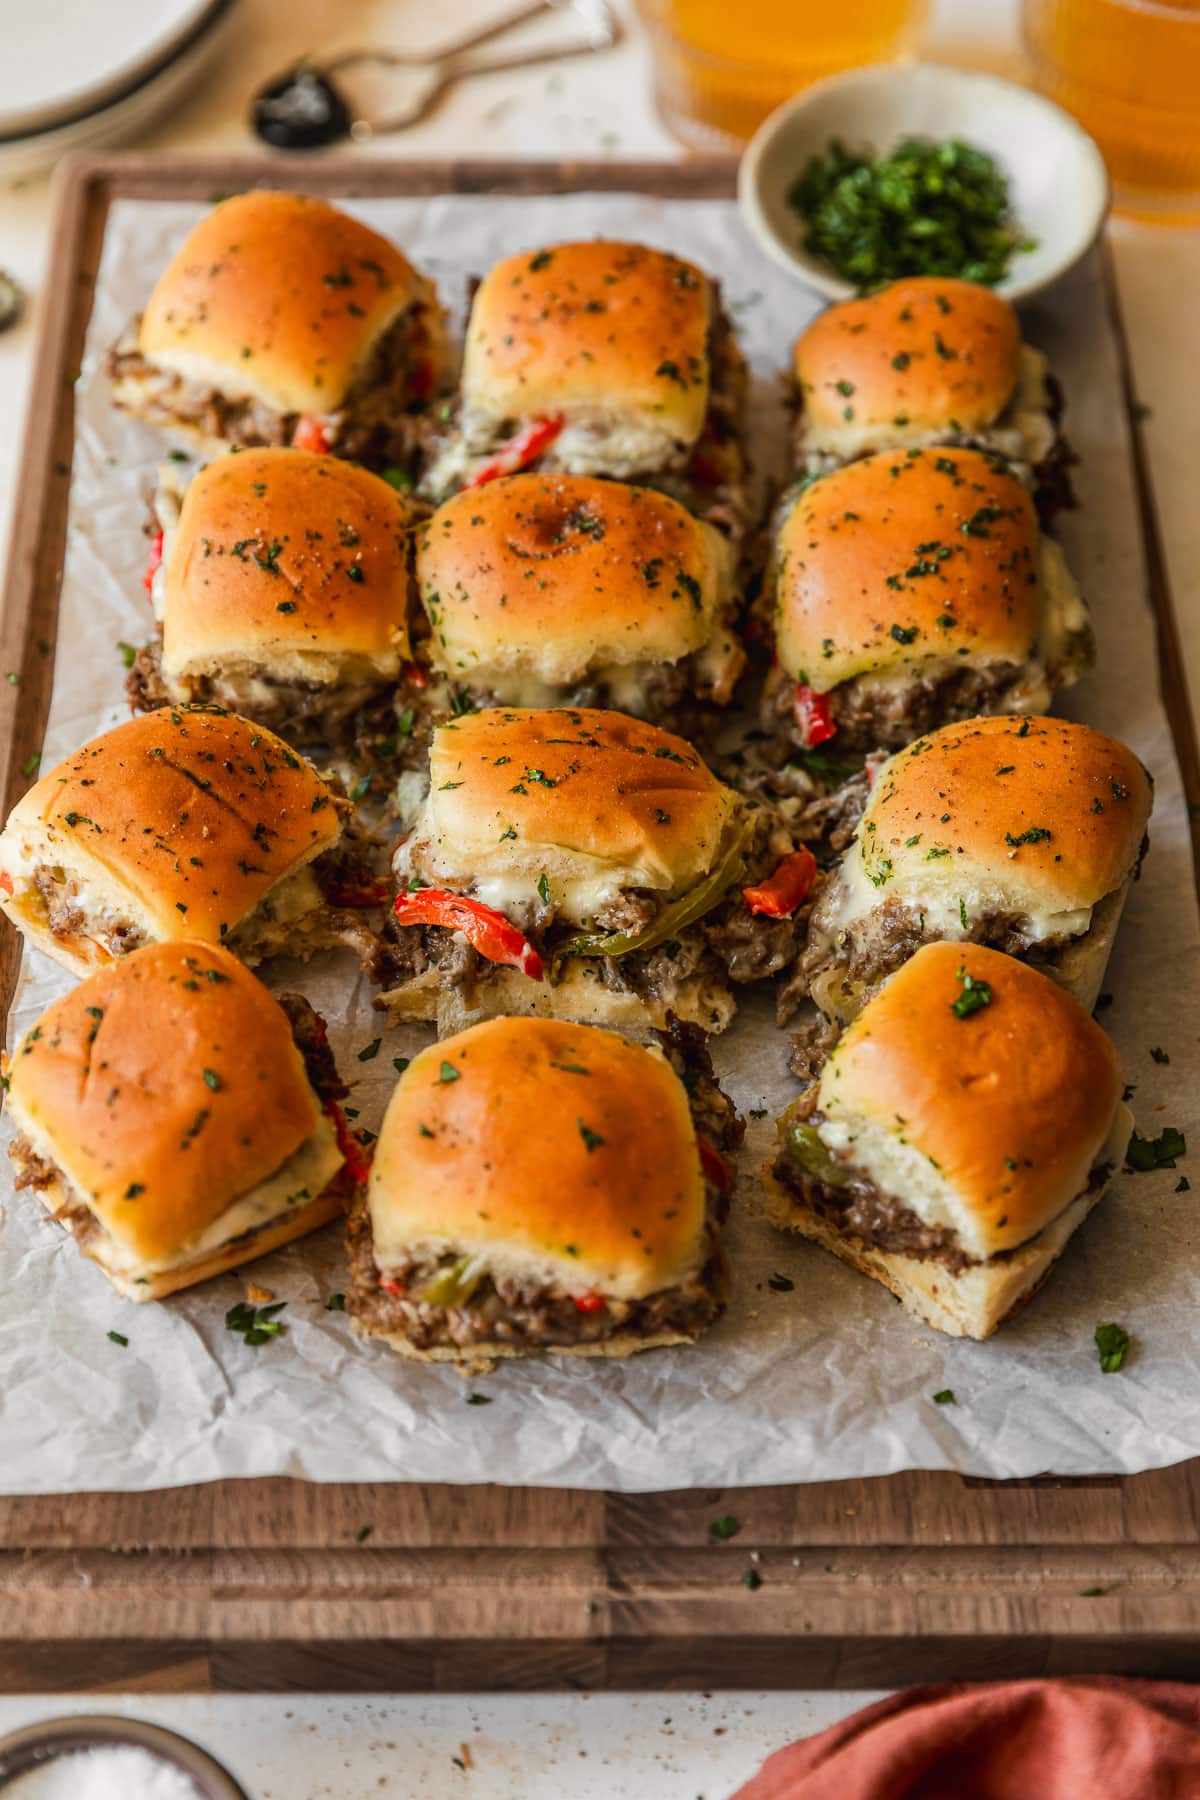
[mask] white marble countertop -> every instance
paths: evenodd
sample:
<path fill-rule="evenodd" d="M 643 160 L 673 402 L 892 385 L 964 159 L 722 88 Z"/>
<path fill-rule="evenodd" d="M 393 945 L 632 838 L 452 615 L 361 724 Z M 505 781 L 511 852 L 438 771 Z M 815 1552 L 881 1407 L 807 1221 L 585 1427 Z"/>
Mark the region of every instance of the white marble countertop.
<path fill-rule="evenodd" d="M 734 1694 L 711 1697 L 689 1695 L 340 1698 L 24 1697 L 0 1699 L 0 1732 L 71 1710 L 129 1711 L 192 1735 L 230 1765 L 255 1800 L 355 1800 L 370 1794 L 423 1797 L 479 1794 L 502 1800 L 723 1800 L 773 1748 L 834 1721 L 874 1695 Z M 1110 233 L 1139 396 L 1149 409 L 1145 430 L 1185 655 L 1193 681 L 1200 677 L 1200 511 L 1194 499 L 1197 439 L 1192 373 L 1200 359 L 1200 231 L 1169 232 L 1118 221 Z M 362 154 L 516 156 L 674 156 L 680 151 L 655 117 L 648 93 L 645 50 L 625 0 L 617 1 L 628 30 L 620 47 L 600 57 L 481 80 L 461 88 L 415 130 L 365 147 Z M 351 10 L 323 0 L 239 0 L 240 16 L 220 73 L 140 147 L 166 151 L 254 148 L 243 121 L 247 97 L 263 79 L 312 46 L 346 42 L 427 45 L 446 23 L 486 12 L 495 0 L 458 0 L 438 9 L 418 0 L 359 0 Z M 1016 67 L 1016 0 L 936 0 L 928 53 L 1006 72 Z M 0 339 L 0 558 L 6 546 L 35 335 L 32 316 Z M 0 259 L 36 297 L 54 274 L 45 268 L 50 189 L 40 178 L 0 192 Z"/>
<path fill-rule="evenodd" d="M 517 1800 L 725 1800 L 774 1749 L 825 1727 L 881 1696 L 877 1693 L 733 1693 L 714 1696 L 667 1694 L 457 1696 L 374 1698 L 354 1696 L 133 1696 L 0 1698 L 0 1733 L 69 1713 L 98 1712 L 131 1716 L 170 1728 L 200 1744 L 226 1766 L 254 1800 Z"/>

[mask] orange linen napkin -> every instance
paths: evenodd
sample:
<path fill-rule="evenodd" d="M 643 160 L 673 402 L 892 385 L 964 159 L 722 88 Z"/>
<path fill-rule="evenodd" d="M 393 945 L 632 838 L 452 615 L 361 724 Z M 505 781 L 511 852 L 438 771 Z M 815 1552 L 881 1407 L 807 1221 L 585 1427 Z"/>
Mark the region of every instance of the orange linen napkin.
<path fill-rule="evenodd" d="M 900 1692 L 774 1754 L 732 1800 L 1197 1800 L 1200 1795 L 1200 1688 L 1178 1683 L 1081 1676 L 1061 1680 L 927 1686 Z"/>

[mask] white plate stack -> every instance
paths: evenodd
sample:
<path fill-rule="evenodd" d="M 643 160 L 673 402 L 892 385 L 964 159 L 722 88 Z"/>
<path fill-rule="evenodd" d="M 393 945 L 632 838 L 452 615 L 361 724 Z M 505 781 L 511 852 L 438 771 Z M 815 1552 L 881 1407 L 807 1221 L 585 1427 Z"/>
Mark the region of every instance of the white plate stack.
<path fill-rule="evenodd" d="M 40 0 L 0 0 L 0 175 L 11 178 L 48 168 L 68 151 L 102 148 L 131 140 L 172 104 L 182 100 L 199 79 L 223 40 L 237 0 Z"/>

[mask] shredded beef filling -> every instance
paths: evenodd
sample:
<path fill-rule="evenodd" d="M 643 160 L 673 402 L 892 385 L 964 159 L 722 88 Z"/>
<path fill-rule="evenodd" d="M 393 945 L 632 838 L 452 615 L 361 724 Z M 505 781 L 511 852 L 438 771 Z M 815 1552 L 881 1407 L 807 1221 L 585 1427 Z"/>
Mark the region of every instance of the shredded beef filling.
<path fill-rule="evenodd" d="M 898 900 L 889 900 L 839 934 L 835 941 L 815 933 L 798 961 L 795 978 L 798 995 L 810 990 L 821 975 L 834 968 L 847 986 L 871 992 L 933 936 L 918 909 Z M 1033 942 L 1022 928 L 1022 915 L 1000 912 L 980 915 L 963 941 L 988 945 L 1045 970 L 1053 966 L 1066 939 L 1044 939 Z"/>
<path fill-rule="evenodd" d="M 339 1077 L 323 1019 L 303 996 L 293 993 L 277 995 L 279 1005 L 288 1017 L 294 1042 L 303 1059 L 308 1079 L 324 1109 L 342 1100 L 350 1090 Z"/>
<path fill-rule="evenodd" d="M 740 984 L 766 979 L 794 963 L 808 917 L 808 904 L 782 920 L 751 913 L 740 889 L 766 879 L 797 840 L 776 809 L 763 805 L 755 814 L 745 871 L 732 891 L 704 917 L 658 945 L 621 954 L 571 957 L 572 962 L 585 963 L 604 988 L 670 1004 L 684 984 L 699 979 L 718 984 L 727 978 Z M 369 972 L 378 985 L 393 989 L 435 967 L 448 983 L 470 988 L 495 977 L 497 967 L 478 955 L 458 932 L 442 926 L 406 926 L 391 918 Z M 507 906 L 504 912 L 538 952 L 549 971 L 561 963 L 584 928 L 559 919 L 552 905 L 533 900 Z M 587 929 L 633 936 L 651 926 L 666 902 L 661 894 L 647 890 L 627 890 L 600 910 Z"/>
<path fill-rule="evenodd" d="M 414 375 L 429 358 L 430 339 L 423 306 L 415 306 L 398 318 L 378 340 L 365 367 L 338 412 L 323 422 L 333 453 L 375 467 L 397 465 L 411 475 L 430 432 L 424 413 L 427 396 L 414 393 Z M 235 399 L 165 369 L 144 357 L 138 345 L 135 325 L 109 353 L 106 371 L 111 382 L 138 381 L 141 391 L 138 413 L 154 425 L 198 430 L 203 436 L 242 447 L 291 445 L 300 414 L 279 412 L 256 399 Z"/>
<path fill-rule="evenodd" d="M 693 1339 L 724 1310 L 728 1277 L 718 1238 L 728 1210 L 728 1196 L 710 1180 L 706 1185 L 705 1259 L 699 1272 L 684 1283 L 633 1302 L 607 1298 L 604 1307 L 582 1310 L 574 1299 L 542 1284 L 505 1277 L 486 1277 L 462 1306 L 433 1305 L 418 1298 L 421 1288 L 437 1273 L 437 1264 L 413 1259 L 382 1272 L 377 1266 L 365 1191 L 355 1196 L 347 1231 L 349 1271 L 348 1308 L 367 1332 L 401 1337 L 419 1350 L 453 1347 L 466 1350 L 497 1344 L 524 1351 L 576 1348 L 627 1335 L 649 1340 L 667 1334 Z M 714 1080 L 702 1031 L 675 1023 L 658 1039 L 686 1089 L 696 1129 L 720 1154 L 735 1150 L 745 1126 Z"/>
<path fill-rule="evenodd" d="M 1028 671 L 1021 665 L 1005 662 L 986 669 L 959 667 L 913 677 L 903 684 L 880 684 L 862 678 L 844 683 L 826 695 L 837 738 L 828 748 L 839 755 L 883 748 L 900 748 L 941 725 L 998 712 L 1012 690 L 1027 679 Z M 767 730 L 777 732 L 782 728 L 789 739 L 797 742 L 794 709 L 794 682 L 778 669 L 767 682 L 763 697 L 763 724 Z"/>
<path fill-rule="evenodd" d="M 30 1189 L 39 1193 L 61 1181 L 65 1192 L 70 1193 L 65 1176 L 55 1163 L 39 1155 L 28 1138 L 22 1133 L 13 1139 L 9 1152 L 14 1168 L 14 1189 L 19 1190 Z M 52 1215 L 81 1244 L 102 1229 L 91 1209 L 81 1203 L 69 1201 Z"/>
<path fill-rule="evenodd" d="M 258 692 L 250 702 L 233 686 L 226 688 L 217 677 L 191 677 L 186 696 L 171 694 L 163 678 L 161 637 L 140 648 L 126 680 L 126 691 L 133 712 L 145 712 L 183 699 L 190 704 L 213 704 L 255 719 L 296 745 L 338 744 L 354 733 L 355 720 L 376 691 L 374 683 L 278 682 L 266 668 L 256 672 L 253 678 L 266 693 Z"/>
<path fill-rule="evenodd" d="M 773 1173 L 803 1207 L 815 1213 L 841 1235 L 853 1238 L 885 1252 L 940 1262 L 954 1276 L 980 1261 L 963 1251 L 952 1228 L 929 1225 L 895 1196 L 884 1193 L 865 1172 L 835 1157 L 838 1174 L 837 1184 L 822 1179 L 785 1146 L 773 1164 Z M 800 1101 L 791 1116 L 793 1122 L 818 1127 L 823 1121 L 815 1085 Z M 1092 1193 L 1103 1187 L 1112 1173 L 1111 1163 L 1093 1165 L 1085 1192 Z M 1009 1259 L 1015 1251 L 1002 1251 L 987 1260 L 994 1262 Z"/>
<path fill-rule="evenodd" d="M 48 929 L 58 938 L 67 942 L 85 937 L 95 941 L 113 956 L 120 956 L 138 947 L 146 941 L 143 929 L 131 920 L 118 918 L 97 926 L 79 905 L 77 885 L 73 880 L 62 881 L 57 878 L 52 868 L 39 868 L 34 873 L 33 884 L 43 908 Z"/>

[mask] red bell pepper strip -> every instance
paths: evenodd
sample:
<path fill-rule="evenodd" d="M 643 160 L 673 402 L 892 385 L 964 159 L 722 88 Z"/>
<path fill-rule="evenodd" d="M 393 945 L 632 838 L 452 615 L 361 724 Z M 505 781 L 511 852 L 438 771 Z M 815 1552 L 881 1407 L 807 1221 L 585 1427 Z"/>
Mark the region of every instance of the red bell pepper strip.
<path fill-rule="evenodd" d="M 726 478 L 725 473 L 711 455 L 702 447 L 698 447 L 692 454 L 688 467 L 688 475 L 701 486 L 714 489 L 720 486 Z"/>
<path fill-rule="evenodd" d="M 603 1296 L 593 1291 L 585 1294 L 574 1297 L 574 1303 L 577 1309 L 584 1313 L 591 1313 L 606 1310 L 607 1302 Z"/>
<path fill-rule="evenodd" d="M 811 748 L 833 737 L 837 729 L 832 717 L 828 696 L 801 683 L 796 686 L 794 697 L 794 711 L 804 747 Z"/>
<path fill-rule="evenodd" d="M 361 1186 L 369 1176 L 371 1164 L 358 1141 L 352 1135 L 341 1106 L 334 1100 L 329 1100 L 324 1108 L 334 1126 L 338 1146 L 343 1158 L 344 1167 L 349 1173 L 356 1186 Z M 328 1033 L 325 1021 L 319 1014 L 315 1016 L 314 1038 L 319 1047 L 328 1043 Z"/>
<path fill-rule="evenodd" d="M 542 981 L 544 971 L 541 957 L 525 937 L 502 913 L 474 899 L 445 890 L 426 888 L 400 893 L 395 902 L 395 916 L 402 925 L 437 925 L 461 932 L 478 953 L 493 963 L 512 966 L 531 979 Z"/>
<path fill-rule="evenodd" d="M 817 872 L 815 857 L 809 849 L 803 847 L 783 858 L 771 876 L 761 884 L 743 889 L 743 896 L 751 913 L 774 918 L 788 917 L 797 909 L 809 893 Z"/>
<path fill-rule="evenodd" d="M 301 415 L 297 421 L 293 434 L 292 447 L 312 452 L 327 454 L 330 448 L 331 441 L 325 428 L 317 417 L 310 415 Z"/>
<path fill-rule="evenodd" d="M 164 532 L 160 528 L 151 538 L 142 584 L 148 594 L 152 592 L 154 580 L 163 560 Z"/>
<path fill-rule="evenodd" d="M 697 1135 L 702 1171 L 706 1179 L 719 1189 L 722 1194 L 728 1193 L 731 1183 L 730 1169 L 725 1159 L 702 1133 Z"/>
<path fill-rule="evenodd" d="M 12 897 L 14 889 L 12 878 L 7 872 L 0 871 L 0 890 Z"/>
<path fill-rule="evenodd" d="M 356 1186 L 362 1186 L 369 1177 L 371 1164 L 362 1147 L 352 1135 L 341 1107 L 336 1101 L 329 1101 L 326 1109 L 334 1125 L 339 1150 L 342 1155 L 345 1168 Z"/>
<path fill-rule="evenodd" d="M 423 691 L 428 685 L 428 675 L 426 670 L 419 662 L 414 661 L 404 664 L 401 672 L 402 678 L 408 685 Z"/>
<path fill-rule="evenodd" d="M 465 484 L 466 488 L 473 488 L 519 471 L 535 461 L 555 440 L 563 429 L 564 420 L 560 415 L 534 419 L 494 456 L 475 471 Z"/>
<path fill-rule="evenodd" d="M 391 1280 L 381 1280 L 380 1288 L 394 1298 L 404 1298 L 407 1294 L 407 1289 L 405 1285 L 399 1282 Z"/>
<path fill-rule="evenodd" d="M 408 376 L 408 385 L 410 396 L 417 401 L 428 399 L 433 391 L 434 383 L 434 369 L 432 360 L 427 357 L 420 357 L 411 364 Z"/>

